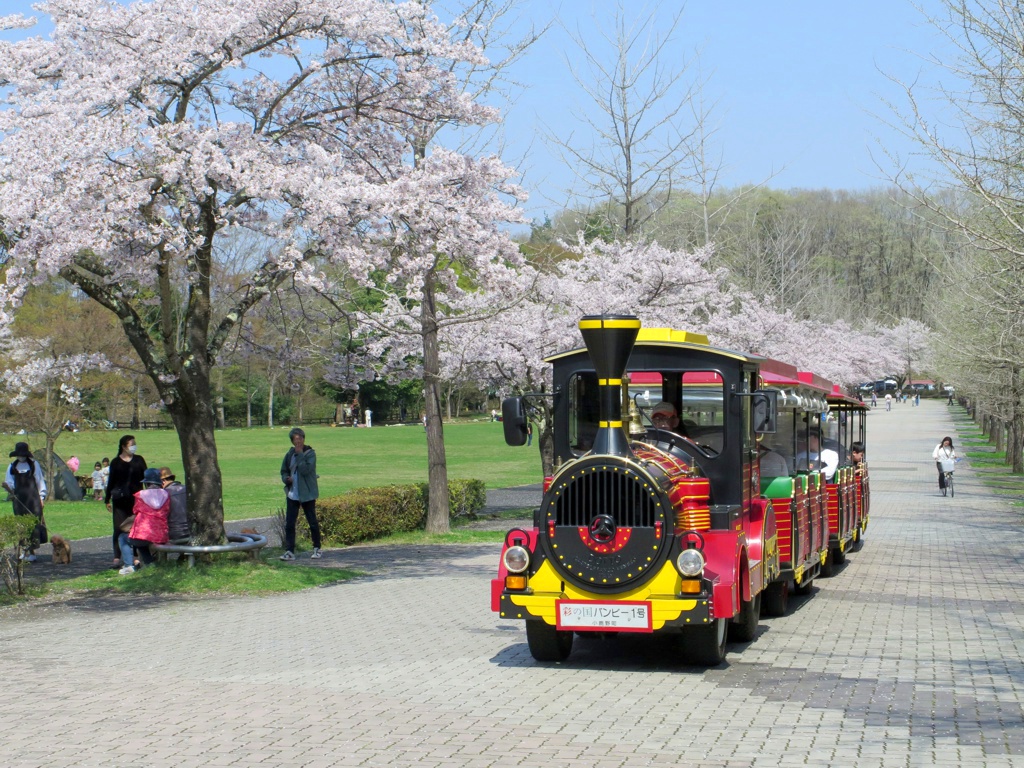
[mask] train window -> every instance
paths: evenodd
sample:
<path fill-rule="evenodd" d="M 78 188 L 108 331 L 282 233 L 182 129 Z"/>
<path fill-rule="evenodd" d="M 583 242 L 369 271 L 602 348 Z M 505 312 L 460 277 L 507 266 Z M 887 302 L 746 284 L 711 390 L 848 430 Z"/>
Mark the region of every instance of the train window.
<path fill-rule="evenodd" d="M 596 373 L 585 372 L 572 375 L 569 386 L 569 439 L 570 447 L 575 454 L 579 455 L 591 450 L 599 425 L 599 411 L 598 382 Z"/>
<path fill-rule="evenodd" d="M 682 373 L 678 381 L 680 393 L 680 412 L 681 430 L 708 453 L 713 456 L 721 453 L 725 446 L 724 382 L 720 374 L 714 371 L 689 371 Z"/>
<path fill-rule="evenodd" d="M 778 416 L 776 433 L 764 435 L 762 444 L 767 448 L 779 454 L 785 459 L 789 474 L 795 474 L 795 464 L 797 433 L 796 425 L 798 416 L 802 418 L 803 414 L 793 409 L 780 409 Z"/>
<path fill-rule="evenodd" d="M 708 457 L 715 457 L 723 450 L 725 442 L 724 407 L 724 382 L 720 374 L 714 371 L 660 372 L 638 371 L 629 373 L 629 397 L 641 413 L 644 426 L 651 427 L 650 413 L 660 401 L 671 402 L 679 416 L 679 426 L 674 430 L 696 443 Z M 574 454 L 580 455 L 591 449 L 599 426 L 599 406 L 598 383 L 595 373 L 581 372 L 571 376 L 569 384 L 569 445 Z"/>
<path fill-rule="evenodd" d="M 822 425 L 822 447 L 836 451 L 840 456 L 839 464 L 843 465 L 847 464 L 847 450 L 849 437 L 848 424 L 848 417 L 845 411 L 830 412 Z"/>

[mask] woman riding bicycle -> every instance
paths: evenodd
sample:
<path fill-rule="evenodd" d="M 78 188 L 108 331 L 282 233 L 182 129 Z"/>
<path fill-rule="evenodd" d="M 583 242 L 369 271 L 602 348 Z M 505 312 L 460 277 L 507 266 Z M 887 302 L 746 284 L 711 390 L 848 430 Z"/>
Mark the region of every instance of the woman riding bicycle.
<path fill-rule="evenodd" d="M 942 460 L 956 460 L 957 456 L 950 436 L 945 436 L 933 451 L 933 457 L 936 461 L 936 465 L 938 470 L 938 480 L 940 489 L 945 489 L 945 474 L 942 464 Z"/>

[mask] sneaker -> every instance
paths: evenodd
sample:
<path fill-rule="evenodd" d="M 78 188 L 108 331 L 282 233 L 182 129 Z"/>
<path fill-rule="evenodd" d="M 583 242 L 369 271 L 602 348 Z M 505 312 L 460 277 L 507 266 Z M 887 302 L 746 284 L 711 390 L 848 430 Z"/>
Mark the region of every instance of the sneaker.
<path fill-rule="evenodd" d="M 135 567 L 130 565 L 123 567 L 118 571 L 119 575 L 126 575 L 135 573 Z"/>
<path fill-rule="evenodd" d="M 283 561 L 291 561 L 295 560 L 295 554 L 291 551 L 286 551 L 278 558 Z"/>
<path fill-rule="evenodd" d="M 311 559 L 321 559 L 322 557 L 321 548 L 314 548 L 311 555 Z"/>

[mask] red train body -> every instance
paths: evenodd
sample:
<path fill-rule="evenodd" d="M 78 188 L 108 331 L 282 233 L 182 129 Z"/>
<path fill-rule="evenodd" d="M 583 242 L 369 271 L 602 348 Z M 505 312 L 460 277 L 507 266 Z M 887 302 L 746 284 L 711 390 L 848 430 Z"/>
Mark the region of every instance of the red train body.
<path fill-rule="evenodd" d="M 667 633 L 677 639 L 678 654 L 696 664 L 715 665 L 724 658 L 727 640 L 753 641 L 761 611 L 785 613 L 790 589 L 803 590 L 819 575 L 826 575 L 863 532 L 866 521 L 866 471 L 842 463 L 850 446 L 839 443 L 835 466 L 818 466 L 831 449 L 812 443 L 835 439 L 822 430 L 822 414 L 842 397 L 826 382 L 764 358 L 711 348 L 704 336 L 668 329 L 643 329 L 632 316 L 585 317 L 579 325 L 587 347 L 551 357 L 555 387 L 554 420 L 556 472 L 546 480 L 543 500 L 531 527 L 507 533 L 497 576 L 492 582 L 492 608 L 504 618 L 524 620 L 531 653 L 540 660 L 563 660 L 570 654 L 575 633 Z M 503 404 L 506 441 L 518 445 L 525 441 L 524 401 L 518 397 Z M 674 431 L 654 426 L 649 416 L 670 404 L 680 420 Z M 854 401 L 842 400 L 843 413 L 852 418 Z M 837 438 L 851 442 L 849 424 Z"/>

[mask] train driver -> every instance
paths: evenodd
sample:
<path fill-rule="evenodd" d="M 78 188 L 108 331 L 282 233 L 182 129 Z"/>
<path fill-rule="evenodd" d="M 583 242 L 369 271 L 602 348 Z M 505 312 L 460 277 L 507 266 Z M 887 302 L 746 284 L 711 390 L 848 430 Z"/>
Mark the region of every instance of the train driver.
<path fill-rule="evenodd" d="M 650 417 L 654 428 L 670 431 L 685 437 L 687 436 L 685 430 L 681 425 L 677 410 L 673 404 L 666 401 L 661 401 L 655 405 L 651 412 Z"/>

